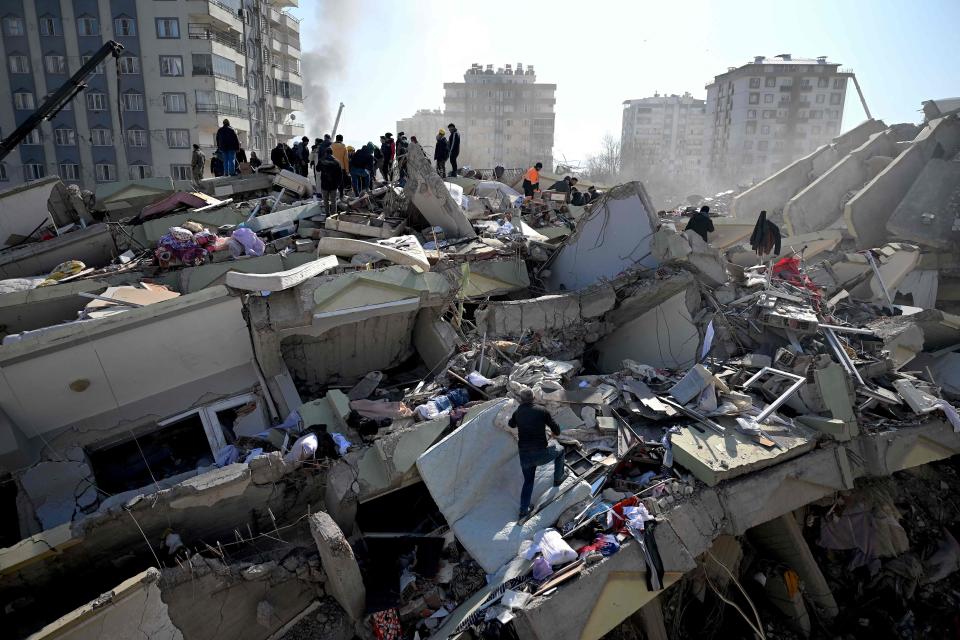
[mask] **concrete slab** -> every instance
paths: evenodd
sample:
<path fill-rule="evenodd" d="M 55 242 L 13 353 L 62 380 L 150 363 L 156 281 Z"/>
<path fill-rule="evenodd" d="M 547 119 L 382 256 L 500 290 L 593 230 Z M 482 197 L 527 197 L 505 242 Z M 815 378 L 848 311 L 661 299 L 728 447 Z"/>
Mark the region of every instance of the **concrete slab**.
<path fill-rule="evenodd" d="M 675 462 L 687 469 L 696 477 L 709 486 L 715 486 L 721 482 L 759 470 L 789 460 L 809 451 L 817 444 L 814 432 L 798 425 L 792 429 L 768 427 L 767 432 L 783 449 L 776 447 L 767 448 L 755 443 L 751 437 L 737 431 L 733 420 L 718 417 L 717 421 L 727 428 L 727 435 L 721 435 L 709 430 L 702 432 L 693 427 L 683 428 L 680 434 L 671 435 Z"/>
<path fill-rule="evenodd" d="M 226 285 L 233 288 L 250 291 L 281 291 L 295 286 L 306 280 L 338 266 L 338 259 L 334 256 L 325 256 L 288 270 L 272 273 L 246 273 L 234 271 L 227 272 L 225 278 Z"/>
<path fill-rule="evenodd" d="M 960 163 L 947 158 L 931 158 L 923 169 L 891 216 L 886 229 L 896 237 L 930 247 L 945 249 L 955 247 L 960 238 L 960 230 L 955 223 L 960 212 Z"/>
<path fill-rule="evenodd" d="M 0 190 L 0 210 L 3 214 L 0 218 L 0 249 L 16 244 L 16 240 L 10 241 L 11 237 L 18 239 L 27 235 L 36 230 L 39 225 L 49 225 L 53 224 L 47 209 L 47 202 L 54 188 L 61 180 L 56 175 Z"/>
<path fill-rule="evenodd" d="M 330 255 L 350 258 L 358 254 L 369 254 L 380 255 L 385 259 L 397 265 L 416 266 L 426 271 L 430 271 L 430 264 L 422 247 L 415 236 L 405 235 L 377 241 L 370 241 L 353 238 L 329 237 L 321 237 L 318 242 L 318 252 L 322 255 Z"/>
<path fill-rule="evenodd" d="M 118 252 L 111 232 L 106 224 L 95 224 L 84 229 L 80 229 L 46 241 L 27 244 L 5 250 L 0 255 L 0 278 L 13 278 L 36 275 L 46 275 L 58 265 L 68 260 L 80 260 L 90 267 L 99 267 L 106 266 Z"/>
<path fill-rule="evenodd" d="M 419 144 L 411 143 L 406 157 L 408 176 L 404 191 L 408 198 L 431 225 L 442 227 L 448 238 L 462 238 L 475 237 L 476 233 L 459 204 L 450 194 L 443 181 L 437 173 L 432 161 L 428 158 Z"/>
<path fill-rule="evenodd" d="M 359 566 L 350 545 L 342 531 L 327 513 L 319 512 L 309 518 L 310 528 L 319 552 L 323 569 L 326 575 L 325 589 L 341 606 L 354 621 L 360 620 L 363 615 L 365 607 L 365 588 Z"/>
<path fill-rule="evenodd" d="M 285 208 L 271 213 L 255 217 L 247 223 L 247 226 L 256 232 L 262 231 L 294 222 L 306 218 L 322 214 L 324 210 L 323 204 L 318 201 L 304 205 Z"/>
<path fill-rule="evenodd" d="M 657 225 L 656 211 L 643 185 L 638 182 L 631 182 L 611 189 L 578 224 L 577 228 L 546 265 L 550 273 L 544 279 L 547 288 L 552 291 L 583 289 L 603 279 L 610 280 L 629 268 L 636 267 L 656 268 L 659 263 L 652 253 L 652 235 Z"/>

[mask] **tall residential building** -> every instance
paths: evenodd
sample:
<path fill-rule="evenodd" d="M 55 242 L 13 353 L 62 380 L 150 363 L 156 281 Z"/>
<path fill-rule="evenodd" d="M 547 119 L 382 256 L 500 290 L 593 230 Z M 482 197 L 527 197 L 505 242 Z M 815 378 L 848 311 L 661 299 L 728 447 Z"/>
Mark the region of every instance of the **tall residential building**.
<path fill-rule="evenodd" d="M 461 153 L 458 165 L 486 169 L 501 165 L 508 168 L 526 167 L 538 161 L 552 170 L 555 115 L 554 111 L 556 84 L 537 83 L 533 65 L 525 67 L 519 62 L 514 70 L 509 64 L 494 71 L 493 65 L 482 66 L 474 63 L 466 72 L 462 83 L 444 83 L 445 95 L 445 113 L 448 121 L 456 124 L 461 135 Z"/>
<path fill-rule="evenodd" d="M 709 134 L 709 159 L 714 175 L 729 180 L 762 179 L 796 159 L 827 143 L 840 132 L 848 78 L 854 77 L 852 70 L 839 68 L 839 64 L 830 62 L 824 56 L 813 59 L 794 58 L 788 53 L 769 58 L 757 55 L 752 62 L 739 67 L 731 67 L 707 86 L 706 110 Z"/>
<path fill-rule="evenodd" d="M 4 0 L 0 17 L 0 45 L 6 60 L 0 71 L 0 104 L 0 135 L 7 136 L 109 39 L 125 46 L 119 62 L 109 57 L 87 81 L 87 87 L 63 111 L 34 131 L 0 166 L 0 187 L 57 173 L 64 181 L 92 188 L 96 183 L 156 176 L 189 179 L 192 144 L 200 144 L 209 159 L 213 151 L 215 132 L 224 118 L 229 118 L 246 149 L 265 157 L 277 140 L 302 133 L 302 126 L 289 120 L 290 113 L 303 108 L 298 20 L 282 9 L 297 6 L 297 0 L 207 0 L 149 1 L 111 0 Z"/>
<path fill-rule="evenodd" d="M 624 167 L 634 171 L 675 176 L 691 176 L 701 171 L 704 160 L 705 129 L 706 121 L 705 100 L 693 98 L 688 92 L 681 96 L 674 94 L 669 96 L 656 94 L 652 97 L 624 101 L 621 142 L 621 154 Z"/>

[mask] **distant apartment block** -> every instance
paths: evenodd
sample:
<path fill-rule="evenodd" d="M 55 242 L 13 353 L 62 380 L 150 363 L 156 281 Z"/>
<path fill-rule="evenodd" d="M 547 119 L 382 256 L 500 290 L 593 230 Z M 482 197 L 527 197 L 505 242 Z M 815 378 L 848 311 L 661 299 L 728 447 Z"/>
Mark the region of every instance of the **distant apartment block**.
<path fill-rule="evenodd" d="M 840 132 L 848 79 L 853 77 L 853 72 L 821 57 L 815 59 L 795 58 L 787 53 L 770 58 L 758 56 L 751 62 L 739 67 L 731 67 L 707 86 L 706 113 L 707 121 L 709 166 L 717 177 L 738 180 L 764 178 L 794 160 L 827 143 Z"/>
<path fill-rule="evenodd" d="M 66 182 L 90 188 L 97 183 L 157 176 L 189 179 L 192 143 L 200 144 L 209 158 L 212 153 L 215 133 L 223 118 L 229 118 L 245 147 L 265 157 L 278 140 L 302 134 L 302 125 L 291 120 L 290 113 L 303 109 L 299 22 L 283 9 L 297 6 L 297 0 L 74 1 L 10 0 L 3 3 L 0 15 L 0 47 L 6 56 L 0 72 L 0 135 L 8 135 L 51 93 L 64 83 L 106 40 L 116 40 L 126 48 L 118 63 L 109 58 L 87 81 L 87 88 L 50 121 L 44 123 L 0 165 L 0 187 L 56 174 Z"/>
<path fill-rule="evenodd" d="M 693 98 L 688 92 L 681 95 L 662 95 L 656 94 L 652 97 L 624 101 L 622 122 L 621 151 L 624 168 L 632 172 L 638 172 L 641 176 L 649 173 L 664 175 L 693 175 L 701 171 L 705 161 L 706 121 L 705 100 Z"/>
<path fill-rule="evenodd" d="M 538 161 L 552 170 L 555 120 L 555 101 L 556 84 L 537 83 L 534 67 L 518 63 L 515 68 L 509 64 L 494 71 L 493 65 L 482 66 L 475 63 L 466 71 L 463 82 L 444 83 L 446 120 L 456 124 L 461 134 L 461 149 L 459 165 L 487 169 L 500 165 L 510 168 L 526 167 Z"/>
<path fill-rule="evenodd" d="M 404 132 L 407 137 L 416 136 L 420 145 L 429 148 L 433 148 L 435 139 L 440 129 L 446 130 L 449 121 L 442 109 L 420 109 L 412 116 L 397 121 L 396 133 Z"/>

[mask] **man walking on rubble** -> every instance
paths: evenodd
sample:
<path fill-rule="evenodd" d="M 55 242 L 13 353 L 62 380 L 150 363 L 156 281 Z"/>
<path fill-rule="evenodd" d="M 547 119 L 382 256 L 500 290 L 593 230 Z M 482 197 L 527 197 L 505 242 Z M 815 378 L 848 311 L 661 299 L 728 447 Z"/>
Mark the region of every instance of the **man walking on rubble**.
<path fill-rule="evenodd" d="M 206 159 L 198 144 L 193 144 L 193 149 L 191 161 L 192 175 L 194 183 L 199 184 L 203 177 L 203 173 L 206 162 Z"/>
<path fill-rule="evenodd" d="M 554 466 L 554 476 L 553 485 L 559 488 L 566 474 L 564 463 L 564 449 L 556 442 L 548 443 L 545 432 L 547 426 L 555 436 L 560 435 L 560 428 L 546 409 L 534 405 L 534 396 L 532 390 L 525 388 L 520 394 L 520 405 L 509 420 L 508 425 L 518 430 L 518 451 L 523 480 L 519 517 L 521 521 L 532 513 L 530 506 L 536 471 L 539 466 L 553 462 Z"/>
<path fill-rule="evenodd" d="M 449 158 L 452 168 L 449 177 L 456 177 L 458 173 L 457 161 L 460 151 L 460 135 L 454 123 L 448 123 L 449 136 L 448 138 Z"/>
<path fill-rule="evenodd" d="M 691 217 L 684 230 L 688 230 L 693 232 L 700 236 L 706 242 L 708 242 L 708 233 L 716 231 L 709 217 L 709 206 L 703 205 L 700 210 Z"/>
<path fill-rule="evenodd" d="M 406 158 L 408 152 L 409 144 L 404 132 L 398 132 L 398 139 L 396 145 L 396 155 L 399 172 L 399 179 L 402 184 L 404 183 L 407 175 Z"/>

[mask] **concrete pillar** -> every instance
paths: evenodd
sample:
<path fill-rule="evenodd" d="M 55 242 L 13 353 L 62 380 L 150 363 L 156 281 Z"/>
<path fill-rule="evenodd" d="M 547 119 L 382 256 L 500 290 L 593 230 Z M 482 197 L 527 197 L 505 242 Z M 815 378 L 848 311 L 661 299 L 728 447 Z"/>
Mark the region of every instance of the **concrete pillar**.
<path fill-rule="evenodd" d="M 805 594 L 817 605 L 823 616 L 829 619 L 836 617 L 839 609 L 825 578 L 815 560 L 803 536 L 799 524 L 791 512 L 774 519 L 753 528 L 748 532 L 749 539 L 759 548 L 795 570 L 803 581 Z"/>
<path fill-rule="evenodd" d="M 327 513 L 319 512 L 310 517 L 310 528 L 321 558 L 322 566 L 326 576 L 325 589 L 345 610 L 352 620 L 357 621 L 363 616 L 365 608 L 365 588 L 359 566 L 351 548 L 342 531 Z"/>
<path fill-rule="evenodd" d="M 666 629 L 661 604 L 658 596 L 642 607 L 632 616 L 634 621 L 641 629 L 644 635 L 645 640 L 668 640 L 669 636 Z"/>

